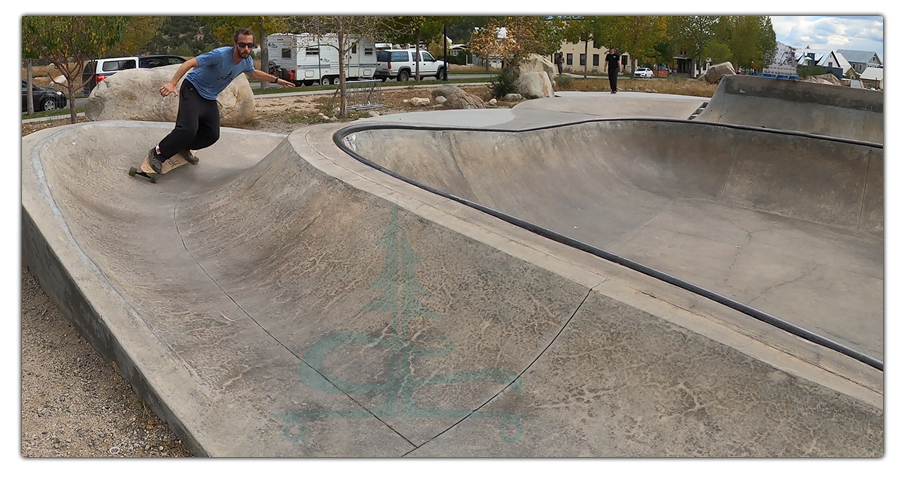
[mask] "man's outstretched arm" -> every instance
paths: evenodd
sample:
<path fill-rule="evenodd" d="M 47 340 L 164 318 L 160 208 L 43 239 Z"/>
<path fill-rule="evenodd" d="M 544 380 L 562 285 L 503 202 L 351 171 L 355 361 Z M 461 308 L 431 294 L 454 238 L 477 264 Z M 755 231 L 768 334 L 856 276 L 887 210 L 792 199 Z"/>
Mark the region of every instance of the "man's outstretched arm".
<path fill-rule="evenodd" d="M 285 87 L 295 87 L 296 85 L 291 82 L 274 76 L 261 70 L 256 69 L 252 72 L 248 72 L 247 75 L 253 78 L 258 80 L 263 81 L 270 83 L 276 83 Z"/>

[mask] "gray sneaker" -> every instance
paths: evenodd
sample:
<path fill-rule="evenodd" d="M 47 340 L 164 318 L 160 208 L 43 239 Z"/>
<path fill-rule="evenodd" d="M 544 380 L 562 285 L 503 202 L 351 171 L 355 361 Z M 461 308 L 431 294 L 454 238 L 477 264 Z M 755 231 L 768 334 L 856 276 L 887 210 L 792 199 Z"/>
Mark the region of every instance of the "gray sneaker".
<path fill-rule="evenodd" d="M 148 162 L 152 169 L 158 174 L 162 174 L 162 163 L 156 155 L 156 147 L 152 147 L 148 154 Z"/>
<path fill-rule="evenodd" d="M 190 150 L 183 150 L 185 151 L 180 151 L 179 154 L 186 159 L 189 163 L 193 164 L 197 164 L 199 162 L 199 158 L 193 154 Z"/>

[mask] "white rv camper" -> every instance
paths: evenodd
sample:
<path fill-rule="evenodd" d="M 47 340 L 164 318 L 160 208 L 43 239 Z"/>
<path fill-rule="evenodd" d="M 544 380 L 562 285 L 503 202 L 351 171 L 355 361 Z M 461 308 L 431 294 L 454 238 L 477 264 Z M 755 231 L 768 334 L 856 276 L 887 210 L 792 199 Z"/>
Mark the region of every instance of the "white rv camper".
<path fill-rule="evenodd" d="M 333 34 L 318 36 L 311 34 L 287 34 L 280 33 L 267 36 L 270 63 L 274 63 L 278 68 L 280 77 L 298 84 L 311 85 L 318 82 L 324 85 L 339 83 L 339 55 L 337 35 Z M 373 40 L 350 35 L 348 41 L 350 48 L 345 59 L 345 78 L 349 80 L 373 78 L 376 65 L 375 45 Z"/>

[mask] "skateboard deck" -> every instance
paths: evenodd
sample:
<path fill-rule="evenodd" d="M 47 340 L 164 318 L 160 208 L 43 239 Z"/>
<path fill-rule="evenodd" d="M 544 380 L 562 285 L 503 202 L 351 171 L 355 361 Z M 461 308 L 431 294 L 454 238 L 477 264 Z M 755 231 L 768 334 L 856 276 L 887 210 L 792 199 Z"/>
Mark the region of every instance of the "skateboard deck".
<path fill-rule="evenodd" d="M 145 157 L 140 167 L 140 168 L 131 167 L 129 171 L 130 176 L 140 175 L 149 178 L 152 183 L 156 183 L 159 175 L 163 175 L 175 169 L 188 163 L 188 160 L 183 157 L 180 153 L 177 153 L 162 163 L 162 170 L 161 174 L 157 174 L 152 168 L 149 163 L 149 157 Z"/>

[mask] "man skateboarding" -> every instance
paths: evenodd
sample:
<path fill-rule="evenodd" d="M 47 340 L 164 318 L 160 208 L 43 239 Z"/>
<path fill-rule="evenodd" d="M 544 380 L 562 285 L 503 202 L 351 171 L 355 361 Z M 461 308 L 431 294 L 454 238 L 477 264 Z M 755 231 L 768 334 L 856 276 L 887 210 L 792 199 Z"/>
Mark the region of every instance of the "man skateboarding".
<path fill-rule="evenodd" d="M 255 68 L 250 54 L 255 45 L 253 31 L 243 28 L 236 31 L 233 46 L 218 48 L 188 60 L 179 67 L 170 81 L 160 89 L 160 94 L 165 97 L 171 94 L 179 95 L 175 88 L 180 78 L 185 77 L 180 90 L 180 100 L 175 129 L 159 142 L 148 154 L 148 161 L 152 169 L 158 174 L 162 173 L 162 162 L 179 153 L 191 163 L 195 164 L 200 160 L 190 151 L 209 147 L 218 140 L 220 131 L 220 118 L 216 97 L 241 73 L 245 73 L 248 77 L 279 84 L 286 87 L 295 87 L 293 83 L 276 77 Z"/>

